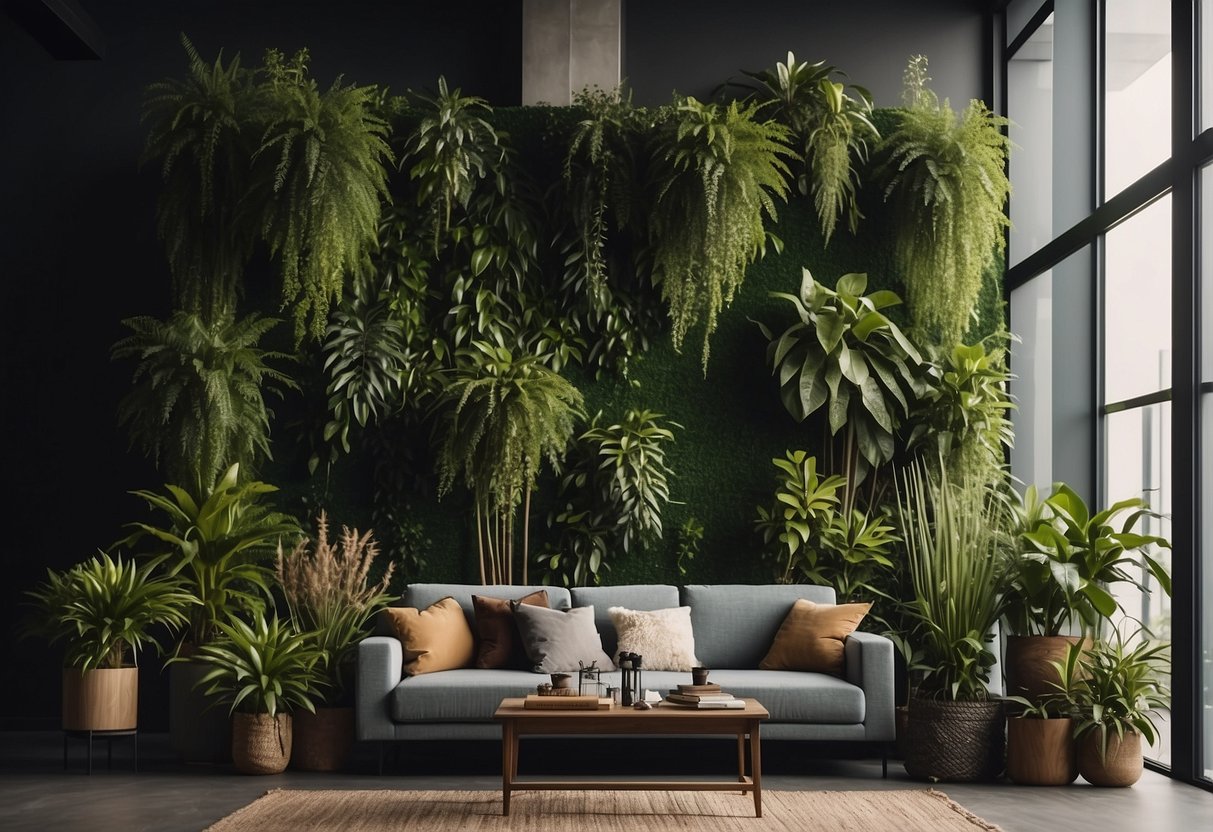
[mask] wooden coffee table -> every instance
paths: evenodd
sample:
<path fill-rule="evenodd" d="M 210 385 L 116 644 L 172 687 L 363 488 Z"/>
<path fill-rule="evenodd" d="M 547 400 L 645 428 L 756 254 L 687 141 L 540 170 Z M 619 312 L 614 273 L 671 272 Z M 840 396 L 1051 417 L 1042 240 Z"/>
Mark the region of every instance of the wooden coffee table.
<path fill-rule="evenodd" d="M 770 717 L 768 711 L 754 699 L 745 699 L 745 709 L 694 710 L 663 704 L 645 712 L 617 706 L 609 710 L 526 710 L 522 698 L 506 698 L 493 715 L 502 725 L 503 815 L 509 816 L 511 792 L 530 790 L 660 790 L 683 791 L 736 791 L 752 793 L 756 817 L 761 817 L 761 752 L 760 723 Z M 738 764 L 737 781 L 623 781 L 601 780 L 584 781 L 518 780 L 517 769 L 519 741 L 523 735 L 715 735 L 729 734 L 737 736 Z M 751 775 L 747 777 L 745 762 L 747 737 L 750 750 Z"/>

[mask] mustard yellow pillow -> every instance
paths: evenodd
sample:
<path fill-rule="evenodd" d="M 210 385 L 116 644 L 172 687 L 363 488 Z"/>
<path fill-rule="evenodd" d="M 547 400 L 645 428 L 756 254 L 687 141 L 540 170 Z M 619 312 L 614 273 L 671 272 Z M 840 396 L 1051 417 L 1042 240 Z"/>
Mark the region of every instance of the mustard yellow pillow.
<path fill-rule="evenodd" d="M 760 663 L 760 669 L 821 672 L 841 676 L 845 666 L 845 638 L 854 631 L 871 608 L 871 603 L 859 603 L 836 605 L 824 605 L 801 599 L 795 602 L 781 626 L 766 656 Z"/>
<path fill-rule="evenodd" d="M 462 608 L 452 597 L 447 597 L 423 610 L 412 608 L 387 608 L 386 612 L 396 635 L 402 643 L 404 664 L 403 669 L 407 675 L 416 675 L 471 666 L 474 655 L 474 638 Z"/>

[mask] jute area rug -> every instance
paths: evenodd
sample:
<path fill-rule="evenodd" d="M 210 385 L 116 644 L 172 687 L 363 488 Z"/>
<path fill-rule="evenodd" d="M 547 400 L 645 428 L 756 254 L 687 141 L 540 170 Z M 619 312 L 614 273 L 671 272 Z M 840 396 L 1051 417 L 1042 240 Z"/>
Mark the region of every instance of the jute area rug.
<path fill-rule="evenodd" d="M 511 830 L 530 832 L 776 832 L 799 830 L 818 832 L 969 832 L 998 830 L 935 790 L 863 791 L 763 791 L 764 818 L 754 819 L 752 798 L 738 794 L 702 792 L 526 792 L 513 795 L 510 818 L 501 817 L 501 794 L 489 791 L 303 790 L 275 790 L 208 828 L 210 832 L 311 832 L 315 830 L 349 830 L 355 832 L 460 832 Z"/>

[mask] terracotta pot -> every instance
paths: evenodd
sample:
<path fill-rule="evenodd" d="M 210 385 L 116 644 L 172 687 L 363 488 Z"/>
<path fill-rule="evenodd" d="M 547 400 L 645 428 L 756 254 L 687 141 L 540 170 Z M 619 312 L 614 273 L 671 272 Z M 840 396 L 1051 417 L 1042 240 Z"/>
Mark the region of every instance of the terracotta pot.
<path fill-rule="evenodd" d="M 1076 743 L 1073 737 L 1074 720 L 1069 718 L 1055 718 L 1045 719 L 1029 717 L 1023 718 L 1016 717 L 1008 720 L 1006 774 L 1014 782 L 1021 785 L 1065 785 L 1074 781 L 1078 775 Z"/>
<path fill-rule="evenodd" d="M 957 702 L 915 698 L 910 703 L 905 769 L 912 777 L 935 781 L 966 782 L 995 779 L 1004 769 L 1005 732 L 1005 713 L 1002 701 Z"/>
<path fill-rule="evenodd" d="M 1070 645 L 1079 643 L 1082 638 L 1070 636 L 1009 636 L 1006 641 L 1005 672 L 1008 695 L 1025 697 L 1037 703 L 1043 696 L 1059 692 L 1050 682 L 1058 682 L 1060 678 L 1056 669 L 1049 662 L 1064 660 Z"/>
<path fill-rule="evenodd" d="M 237 713 L 232 715 L 232 758 L 236 768 L 241 773 L 258 775 L 282 773 L 286 769 L 292 751 L 292 722 L 290 714 L 280 713 L 274 718 L 266 714 L 249 714 Z"/>
<path fill-rule="evenodd" d="M 1083 735 L 1078 742 L 1078 768 L 1083 778 L 1095 786 L 1114 787 L 1130 787 L 1140 779 L 1144 766 L 1140 733 L 1127 730 L 1122 738 L 1113 730 L 1108 730 L 1106 754 L 1101 758 L 1100 751 L 1104 729 L 1097 728 Z"/>
<path fill-rule="evenodd" d="M 135 730 L 138 720 L 138 667 L 133 667 L 95 669 L 85 672 L 75 668 L 64 668 L 62 680 L 63 701 L 62 718 L 64 731 L 85 731 Z"/>
<path fill-rule="evenodd" d="M 337 708 L 318 707 L 315 714 L 302 709 L 292 715 L 293 729 L 293 747 L 290 760 L 291 768 L 308 771 L 335 771 L 341 769 L 349 755 L 354 741 L 354 711 L 351 707 Z"/>

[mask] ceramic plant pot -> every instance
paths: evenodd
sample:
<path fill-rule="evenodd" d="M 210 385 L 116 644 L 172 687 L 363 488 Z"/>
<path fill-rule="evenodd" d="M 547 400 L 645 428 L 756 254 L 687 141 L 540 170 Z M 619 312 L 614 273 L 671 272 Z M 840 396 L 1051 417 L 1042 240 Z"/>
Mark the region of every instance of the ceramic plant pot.
<path fill-rule="evenodd" d="M 1097 728 L 1083 735 L 1078 742 L 1078 772 L 1092 785 L 1106 787 L 1130 787 L 1139 780 L 1143 772 L 1144 764 L 1140 733 L 1127 730 L 1121 738 L 1114 730 L 1108 730 L 1106 754 L 1101 756 L 1100 749 L 1104 729 Z"/>
<path fill-rule="evenodd" d="M 1078 777 L 1076 742 L 1073 737 L 1074 720 L 1069 718 L 1053 718 L 1013 717 L 1007 721 L 1007 749 L 1006 774 L 1015 784 L 1046 786 L 1068 785 Z"/>

